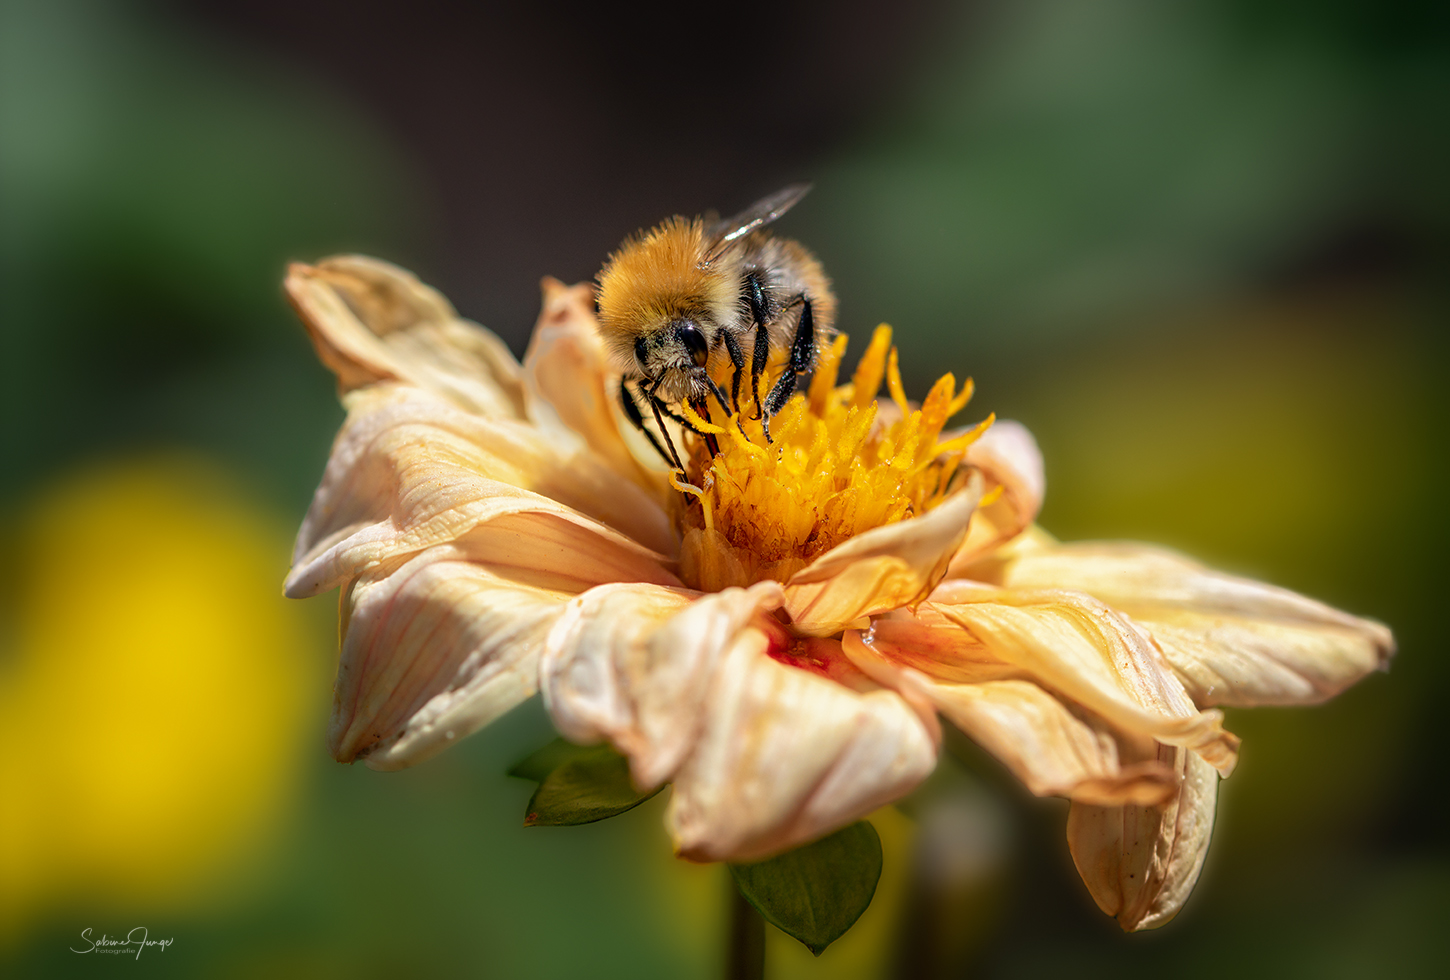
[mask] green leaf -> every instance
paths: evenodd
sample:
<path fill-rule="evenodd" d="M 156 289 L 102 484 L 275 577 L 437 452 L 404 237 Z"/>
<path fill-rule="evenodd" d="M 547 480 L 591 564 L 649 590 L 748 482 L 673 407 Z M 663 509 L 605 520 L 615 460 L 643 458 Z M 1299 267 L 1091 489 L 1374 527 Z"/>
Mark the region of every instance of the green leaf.
<path fill-rule="evenodd" d="M 598 746 L 580 746 L 557 737 L 518 762 L 508 770 L 508 775 L 542 783 L 548 775 L 562 764 L 587 753 L 597 750 Z"/>
<path fill-rule="evenodd" d="M 765 919 L 808 947 L 817 956 L 851 927 L 871 903 L 880 876 L 883 860 L 879 836 L 870 823 L 860 821 L 816 842 L 759 863 L 729 865 L 733 878 L 744 897 Z"/>
<path fill-rule="evenodd" d="M 607 745 L 581 747 L 558 738 L 510 768 L 509 774 L 539 782 L 538 787 L 528 803 L 524 826 L 560 826 L 586 824 L 612 817 L 631 809 L 658 793 L 660 788 L 642 794 L 636 790 L 630 778 L 628 761 Z"/>

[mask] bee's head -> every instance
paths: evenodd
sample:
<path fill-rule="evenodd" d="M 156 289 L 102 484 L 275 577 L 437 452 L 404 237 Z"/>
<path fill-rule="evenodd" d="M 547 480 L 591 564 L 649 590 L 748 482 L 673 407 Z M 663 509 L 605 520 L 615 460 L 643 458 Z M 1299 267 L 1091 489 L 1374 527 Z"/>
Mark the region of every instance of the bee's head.
<path fill-rule="evenodd" d="M 634 338 L 633 355 L 636 369 L 646 377 L 656 377 L 664 371 L 690 371 L 704 368 L 708 361 L 711 347 L 707 328 L 697 316 L 675 315 L 658 320 Z"/>
<path fill-rule="evenodd" d="M 739 299 L 738 261 L 720 261 L 708 268 L 700 268 L 704 247 L 704 227 L 699 219 L 672 218 L 648 232 L 626 240 L 601 269 L 597 294 L 602 335 L 619 369 L 655 378 L 665 371 L 694 372 L 706 364 L 718 326 L 734 315 Z"/>

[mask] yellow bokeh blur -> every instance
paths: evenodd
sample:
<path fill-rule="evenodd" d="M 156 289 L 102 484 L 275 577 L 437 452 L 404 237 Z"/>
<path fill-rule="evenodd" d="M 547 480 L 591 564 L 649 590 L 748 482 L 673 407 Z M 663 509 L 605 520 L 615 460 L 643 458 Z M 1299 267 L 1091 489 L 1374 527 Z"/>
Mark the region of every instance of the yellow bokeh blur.
<path fill-rule="evenodd" d="M 9 538 L 6 650 L 0 691 L 0 937 L 13 934 L 47 908 L 68 905 L 164 908 L 197 901 L 226 871 L 238 869 L 275 823 L 295 787 L 308 692 L 319 672 L 308 621 L 279 595 L 287 550 L 285 532 L 228 487 L 226 475 L 196 460 L 170 457 L 107 465 L 80 473 L 41 493 Z"/>

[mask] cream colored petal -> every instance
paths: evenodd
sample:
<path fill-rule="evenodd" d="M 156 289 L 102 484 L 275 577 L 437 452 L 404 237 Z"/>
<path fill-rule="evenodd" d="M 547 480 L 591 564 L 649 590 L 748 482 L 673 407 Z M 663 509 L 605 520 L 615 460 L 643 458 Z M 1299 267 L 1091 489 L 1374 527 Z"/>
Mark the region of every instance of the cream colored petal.
<path fill-rule="evenodd" d="M 1158 761 L 1175 768 L 1182 776 L 1178 793 L 1163 805 L 1103 807 L 1073 802 L 1066 831 L 1073 859 L 1097 905 L 1129 931 L 1158 927 L 1171 920 L 1185 902 L 1200 873 L 1211 835 L 1216 803 L 1218 772 L 1194 752 L 1169 746 L 1159 746 Z"/>
<path fill-rule="evenodd" d="M 457 550 L 500 576 L 539 587 L 572 594 L 580 593 L 605 583 L 639 584 L 680 589 L 681 583 L 654 555 L 628 539 L 601 535 L 596 527 L 552 513 L 527 510 L 503 515 L 476 526 L 453 542 Z"/>
<path fill-rule="evenodd" d="M 681 855 L 694 860 L 754 861 L 818 838 L 909 792 L 934 768 L 938 746 L 914 710 L 896 693 L 880 689 L 861 694 L 814 672 L 774 660 L 766 633 L 747 627 L 727 651 L 705 699 L 703 726 L 697 745 L 676 776 L 666 821 Z"/>
<path fill-rule="evenodd" d="M 803 635 L 829 636 L 863 618 L 921 601 L 943 577 L 948 563 L 964 537 L 981 492 L 981 478 L 973 474 L 968 486 L 925 515 L 870 530 L 837 546 L 791 577 L 785 587 L 786 605 L 794 630 Z"/>
<path fill-rule="evenodd" d="M 338 438 L 321 483 L 300 531 L 286 594 L 296 597 L 324 592 L 373 564 L 448 541 L 501 514 L 527 511 L 550 512 L 593 528 L 612 541 L 629 537 L 653 552 L 674 551 L 675 535 L 667 516 L 648 494 L 587 454 L 564 456 L 531 425 L 511 420 L 485 418 L 456 410 L 423 390 L 387 385 L 361 392 Z"/>
<path fill-rule="evenodd" d="M 966 461 L 983 473 L 986 494 L 1000 486 L 1002 494 L 991 503 L 980 507 L 973 516 L 967 537 L 952 560 L 947 573 L 949 577 L 960 577 L 968 565 L 1030 527 L 1040 510 L 1045 492 L 1045 478 L 1042 458 L 1031 432 L 1020 423 L 1010 420 L 998 420 L 968 449 Z"/>
<path fill-rule="evenodd" d="M 1197 704 L 1241 706 L 1314 703 L 1330 698 L 1376 669 L 1386 669 L 1395 645 L 1389 630 L 1379 622 L 1355 617 L 1287 590 L 1215 572 L 1170 551 L 1127 543 L 1081 543 L 1022 553 L 1003 569 L 1003 583 L 1015 588 L 1062 588 L 1085 592 L 1125 613 L 1149 630 Z"/>
<path fill-rule="evenodd" d="M 848 631 L 841 642 L 846 655 L 871 677 L 903 694 L 910 701 L 924 701 L 940 711 L 968 736 L 1001 761 L 1037 796 L 1066 796 L 1078 801 L 1103 805 L 1162 803 L 1176 791 L 1178 780 L 1173 770 L 1156 762 L 1120 765 L 1117 740 L 1105 726 L 1074 714 L 1061 701 L 1028 680 L 988 680 L 969 683 L 942 681 L 928 670 L 903 665 L 894 653 L 901 648 L 874 639 L 868 646 L 856 631 Z M 941 673 L 957 674 L 950 664 Z"/>
<path fill-rule="evenodd" d="M 422 552 L 379 581 L 360 581 L 352 589 L 343 610 L 347 627 L 343 643 L 328 741 L 333 756 L 344 763 L 361 757 L 374 769 L 398 769 L 419 762 L 498 717 L 536 692 L 538 659 L 549 628 L 564 609 L 569 596 L 513 582 L 465 559 L 451 545 Z"/>
<path fill-rule="evenodd" d="M 1128 620 L 1087 595 L 1072 592 L 1003 590 L 953 579 L 939 587 L 928 602 L 933 609 L 969 631 L 997 657 L 1022 669 L 1030 679 L 1097 714 L 1113 727 L 1197 750 L 1226 775 L 1234 767 L 1238 739 L 1224 730 L 1220 711 L 1199 711 L 1146 636 Z"/>
<path fill-rule="evenodd" d="M 593 531 L 552 515 L 527 512 L 503 516 L 477 527 L 453 542 L 379 568 L 349 587 L 342 615 L 345 630 L 330 737 L 333 753 L 344 762 L 364 754 L 374 768 L 398 768 L 415 763 L 487 723 L 535 691 L 538 661 L 548 629 L 564 610 L 571 596 L 605 582 L 629 580 L 676 586 L 676 580 L 636 548 L 600 539 Z"/>
<path fill-rule="evenodd" d="M 534 422 L 550 431 L 567 430 L 580 446 L 586 446 L 618 472 L 662 495 L 669 492 L 662 478 L 641 468 L 620 432 L 617 399 L 618 376 L 609 367 L 594 311 L 592 287 L 583 283 L 568 287 L 548 276 L 542 282 L 543 306 L 524 359 L 524 379 L 529 398 L 529 413 Z"/>
<path fill-rule="evenodd" d="M 640 789 L 650 789 L 671 777 L 695 743 L 703 719 L 702 704 L 709 691 L 722 654 L 749 623 L 780 604 L 780 586 L 774 582 L 763 582 L 747 590 L 734 588 L 704 596 L 686 590 L 637 585 L 600 585 L 573 600 L 550 634 L 539 672 L 545 700 L 559 733 L 573 741 L 586 744 L 606 737 L 631 760 L 632 777 Z"/>
<path fill-rule="evenodd" d="M 308 331 L 321 360 L 336 374 L 343 393 L 382 381 L 399 381 L 428 389 L 463 410 L 488 416 L 517 419 L 524 417 L 524 400 L 520 366 L 496 335 L 458 316 L 446 299 L 410 273 L 391 264 L 363 256 L 335 256 L 311 266 L 293 263 L 285 282 L 285 290 Z"/>

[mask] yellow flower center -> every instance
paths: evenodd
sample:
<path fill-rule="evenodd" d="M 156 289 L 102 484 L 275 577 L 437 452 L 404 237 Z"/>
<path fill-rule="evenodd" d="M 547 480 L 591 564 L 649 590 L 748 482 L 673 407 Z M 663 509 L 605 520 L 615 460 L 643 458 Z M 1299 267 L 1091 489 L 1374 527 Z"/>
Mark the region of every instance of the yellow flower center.
<path fill-rule="evenodd" d="M 942 427 L 970 400 L 974 386 L 969 378 L 959 393 L 950 372 L 939 379 L 918 409 L 906 400 L 890 326 L 878 327 L 849 384 L 835 385 L 848 337 L 839 335 L 817 369 L 808 392 L 795 395 L 771 421 L 770 443 L 742 397 L 742 412 L 718 426 L 683 408 L 692 425 L 713 437 L 720 451 L 712 455 L 703 437 L 691 438 L 677 520 L 682 532 L 681 575 L 687 584 L 708 592 L 769 578 L 783 581 L 832 548 L 865 531 L 928 512 L 953 491 L 967 449 L 990 425 L 994 417 L 942 441 Z M 882 407 L 875 397 L 885 379 L 892 402 Z"/>

